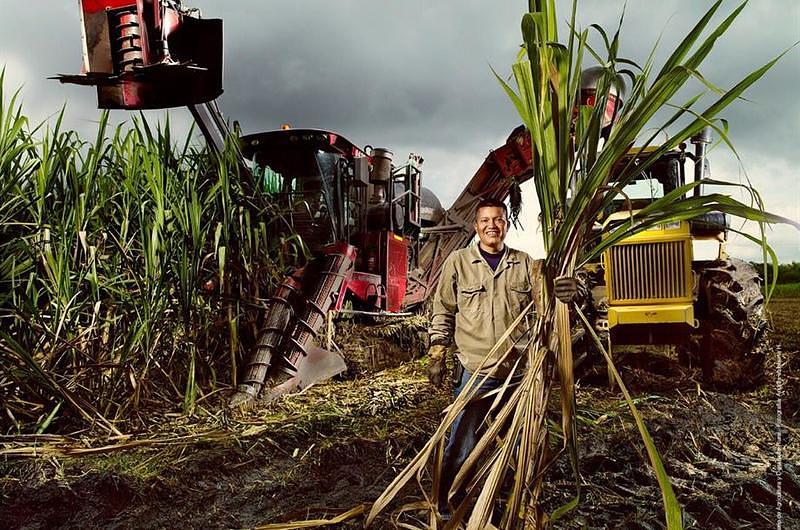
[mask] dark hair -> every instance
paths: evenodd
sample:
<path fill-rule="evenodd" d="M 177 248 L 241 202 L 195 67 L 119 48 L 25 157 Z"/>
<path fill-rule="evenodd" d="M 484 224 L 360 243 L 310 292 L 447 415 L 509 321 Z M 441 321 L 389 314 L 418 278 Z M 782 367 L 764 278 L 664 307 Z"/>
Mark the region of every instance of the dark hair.
<path fill-rule="evenodd" d="M 505 203 L 499 200 L 492 198 L 482 198 L 478 203 L 475 209 L 475 216 L 477 220 L 478 211 L 482 208 L 489 207 L 495 207 L 502 208 L 505 215 L 508 216 L 508 209 Z"/>

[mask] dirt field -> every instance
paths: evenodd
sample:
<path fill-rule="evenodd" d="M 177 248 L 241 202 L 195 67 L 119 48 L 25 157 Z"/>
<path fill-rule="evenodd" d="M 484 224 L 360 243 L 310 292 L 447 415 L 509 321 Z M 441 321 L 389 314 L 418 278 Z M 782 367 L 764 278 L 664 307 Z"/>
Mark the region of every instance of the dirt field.
<path fill-rule="evenodd" d="M 152 430 L 119 441 L 53 437 L 5 439 L 0 472 L 0 528 L 173 528 L 237 528 L 337 514 L 375 498 L 435 428 L 439 412 L 449 397 L 426 384 L 421 361 L 406 361 L 397 367 L 370 374 L 391 356 L 383 349 L 354 364 L 355 377 L 320 386 L 280 403 L 234 417 L 223 414 L 220 396 L 209 397 L 201 414 L 191 421 L 178 417 L 153 418 Z M 773 301 L 774 330 L 767 339 L 768 376 L 764 386 L 746 393 L 724 394 L 701 390 L 697 371 L 677 367 L 665 352 L 639 352 L 621 361 L 622 369 L 656 442 L 685 513 L 687 528 L 776 528 L 778 520 L 777 440 L 778 428 L 776 375 L 780 358 L 782 402 L 780 429 L 782 443 L 781 514 L 783 528 L 800 528 L 800 443 L 798 437 L 800 390 L 800 298 Z M 643 445 L 621 397 L 599 385 L 584 383 L 578 393 L 582 480 L 580 505 L 553 526 L 557 528 L 662 528 L 660 491 L 646 465 Z M 566 459 L 551 469 L 545 503 L 552 510 L 575 495 L 575 482 Z M 377 528 L 393 528 L 389 515 L 378 522 Z M 363 527 L 363 519 L 357 518 L 341 527 Z M 413 347 L 392 340 L 393 347 L 405 351 Z M 416 501 L 414 489 L 402 501 Z M 75 450 L 98 453 L 74 455 Z"/>

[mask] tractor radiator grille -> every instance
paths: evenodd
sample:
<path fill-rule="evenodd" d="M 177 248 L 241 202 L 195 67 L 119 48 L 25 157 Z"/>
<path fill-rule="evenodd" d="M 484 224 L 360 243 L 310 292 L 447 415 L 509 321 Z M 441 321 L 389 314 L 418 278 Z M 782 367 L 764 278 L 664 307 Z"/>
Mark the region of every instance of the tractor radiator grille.
<path fill-rule="evenodd" d="M 691 295 L 687 279 L 686 245 L 684 240 L 676 241 L 628 244 L 611 247 L 609 255 L 610 259 L 607 265 L 610 269 L 610 282 L 611 286 L 610 301 L 632 300 L 675 299 L 685 298 Z"/>

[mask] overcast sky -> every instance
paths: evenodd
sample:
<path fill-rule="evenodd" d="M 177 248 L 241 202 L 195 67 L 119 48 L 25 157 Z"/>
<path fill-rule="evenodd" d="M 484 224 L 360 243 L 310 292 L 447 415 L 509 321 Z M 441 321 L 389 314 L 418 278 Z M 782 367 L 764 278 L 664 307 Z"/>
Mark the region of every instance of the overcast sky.
<path fill-rule="evenodd" d="M 227 118 L 239 121 L 245 133 L 277 128 L 281 123 L 336 130 L 357 144 L 389 147 L 401 161 L 411 151 L 425 156 L 424 184 L 434 190 L 448 207 L 491 149 L 501 144 L 520 120 L 490 72 L 490 65 L 500 72 L 508 72 L 520 41 L 519 22 L 527 0 L 394 0 L 314 0 L 227 1 L 195 0 L 188 5 L 202 8 L 205 18 L 223 17 L 225 38 L 225 92 L 219 102 Z M 21 85 L 26 114 L 36 121 L 46 119 L 67 102 L 67 125 L 90 137 L 98 116 L 93 89 L 61 85 L 46 78 L 57 73 L 78 73 L 82 61 L 77 0 L 0 1 L 0 64 L 6 64 L 6 92 Z M 800 221 L 800 186 L 798 182 L 800 126 L 800 49 L 793 49 L 741 100 L 724 112 L 731 128 L 731 137 L 755 186 L 761 190 L 769 210 Z M 800 3 L 795 0 L 753 0 L 703 66 L 702 73 L 719 86 L 728 87 L 800 39 Z M 712 2 L 704 0 L 638 0 L 627 4 L 620 54 L 641 63 L 662 31 L 662 60 Z M 613 32 L 623 7 L 621 0 L 579 1 L 581 27 L 597 22 Z M 795 229 L 778 227 L 769 236 L 782 261 L 800 260 L 800 237 Z M 535 227 L 535 197 L 526 197 L 526 232 L 511 235 L 512 244 L 541 255 L 540 237 Z M 738 181 L 744 176 L 735 158 L 720 147 L 712 154 L 712 172 L 715 178 Z M 732 255 L 758 260 L 761 252 L 739 236 L 728 247 Z M 169 118 L 183 131 L 191 119 L 184 109 L 173 109 Z M 569 2 L 558 1 L 562 20 L 568 16 Z M 738 4 L 726 1 L 721 10 L 726 14 Z M 114 111 L 115 120 L 126 120 L 126 112 Z M 152 120 L 164 117 L 164 112 L 151 112 Z"/>

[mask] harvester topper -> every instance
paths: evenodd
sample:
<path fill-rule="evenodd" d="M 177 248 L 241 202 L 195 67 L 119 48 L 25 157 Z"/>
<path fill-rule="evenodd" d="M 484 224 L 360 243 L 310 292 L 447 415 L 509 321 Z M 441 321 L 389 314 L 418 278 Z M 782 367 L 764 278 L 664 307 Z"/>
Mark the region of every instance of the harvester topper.
<path fill-rule="evenodd" d="M 81 75 L 58 75 L 62 82 L 97 86 L 98 107 L 113 109 L 157 109 L 210 102 L 222 93 L 222 21 L 218 19 L 201 19 L 198 10 L 186 8 L 178 2 L 158 0 L 80 0 L 82 30 L 83 66 Z"/>

